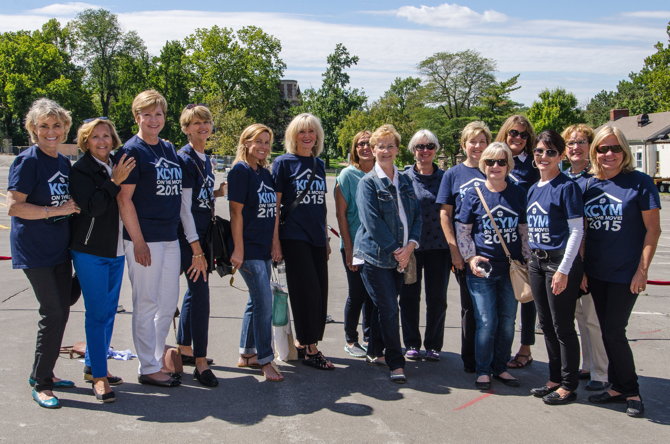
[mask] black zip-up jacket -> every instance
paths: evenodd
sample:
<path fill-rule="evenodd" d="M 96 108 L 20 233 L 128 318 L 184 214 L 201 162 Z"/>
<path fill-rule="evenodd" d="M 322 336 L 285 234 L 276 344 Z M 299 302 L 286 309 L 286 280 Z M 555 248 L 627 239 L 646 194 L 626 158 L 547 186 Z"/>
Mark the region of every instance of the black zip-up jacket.
<path fill-rule="evenodd" d="M 119 232 L 119 212 L 116 197 L 121 188 L 113 183 L 105 168 L 95 160 L 91 154 L 88 152 L 72 166 L 69 178 L 69 190 L 72 197 L 80 208 L 82 212 L 74 215 L 71 224 L 71 238 L 70 249 L 77 251 L 104 257 L 113 258 L 117 256 L 117 248 Z"/>

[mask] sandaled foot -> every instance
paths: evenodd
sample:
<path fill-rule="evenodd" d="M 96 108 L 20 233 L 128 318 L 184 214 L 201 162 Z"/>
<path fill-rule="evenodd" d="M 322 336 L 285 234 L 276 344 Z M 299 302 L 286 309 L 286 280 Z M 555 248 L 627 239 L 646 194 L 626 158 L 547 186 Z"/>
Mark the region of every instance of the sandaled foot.
<path fill-rule="evenodd" d="M 258 362 L 257 358 L 257 354 L 253 354 L 251 355 L 240 355 L 240 358 L 237 364 L 237 367 L 244 368 L 260 368 L 260 364 Z"/>
<path fill-rule="evenodd" d="M 268 362 L 270 363 L 265 364 L 260 368 L 267 381 L 275 382 L 279 382 L 284 380 L 283 376 L 275 366 L 273 362 Z"/>
<path fill-rule="evenodd" d="M 327 359 L 323 355 L 320 351 L 319 351 L 314 354 L 307 353 L 305 358 L 302 362 L 306 365 L 319 369 L 326 370 L 334 370 L 334 365 Z"/>
<path fill-rule="evenodd" d="M 533 361 L 532 355 L 518 353 L 506 364 L 508 368 L 523 368 L 531 364 Z"/>

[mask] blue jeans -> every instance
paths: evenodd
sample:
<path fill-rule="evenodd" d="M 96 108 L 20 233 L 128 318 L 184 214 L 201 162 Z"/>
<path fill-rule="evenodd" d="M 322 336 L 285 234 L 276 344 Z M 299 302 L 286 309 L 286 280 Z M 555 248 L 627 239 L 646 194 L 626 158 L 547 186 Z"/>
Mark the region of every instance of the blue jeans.
<path fill-rule="evenodd" d="M 391 371 L 400 368 L 404 368 L 405 362 L 402 352 L 400 339 L 398 298 L 401 286 L 402 274 L 398 273 L 395 268 L 380 268 L 365 262 L 360 269 L 362 279 L 374 305 L 370 323 L 370 339 L 368 349 L 368 355 L 375 357 L 381 356 L 382 350 L 387 364 Z"/>
<path fill-rule="evenodd" d="M 274 353 L 272 347 L 272 307 L 273 297 L 270 284 L 271 268 L 271 260 L 244 260 L 240 272 L 249 290 L 249 297 L 243 317 L 240 341 L 240 354 L 257 354 L 257 360 L 261 366 L 274 360 Z"/>
<path fill-rule="evenodd" d="M 102 257 L 72 250 L 73 263 L 81 286 L 85 305 L 85 327 L 87 347 L 85 361 L 85 365 L 91 368 L 92 376 L 98 378 L 107 377 L 107 360 L 118 303 L 124 268 L 124 255 L 113 258 Z"/>
<path fill-rule="evenodd" d="M 466 279 L 473 303 L 476 324 L 475 339 L 475 350 L 476 372 L 477 376 L 490 374 L 499 375 L 507 370 L 506 364 L 510 357 L 512 343 L 514 336 L 514 329 L 517 305 L 510 279 L 507 274 L 500 276 L 491 276 L 487 278 L 480 278 L 468 273 Z"/>
<path fill-rule="evenodd" d="M 193 345 L 193 354 L 195 358 L 203 358 L 207 356 L 208 337 L 208 333 L 210 309 L 210 298 L 209 281 L 205 281 L 201 274 L 196 282 L 189 278 L 187 271 L 192 266 L 192 250 L 189 244 L 184 239 L 180 239 L 181 261 L 181 266 L 187 281 L 188 288 L 184 295 L 180 315 L 178 332 L 177 333 L 177 344 L 187 346 Z M 204 239 L 204 234 L 199 233 L 200 239 Z M 204 247 L 201 240 L 201 246 Z"/>
<path fill-rule="evenodd" d="M 345 339 L 347 343 L 355 343 L 359 341 L 358 331 L 357 329 L 360 315 L 362 315 L 363 342 L 369 342 L 370 330 L 370 318 L 373 307 L 372 303 L 362 280 L 360 269 L 354 272 L 347 267 L 344 250 L 341 251 L 348 284 L 348 296 L 345 303 L 344 312 L 344 323 Z"/>

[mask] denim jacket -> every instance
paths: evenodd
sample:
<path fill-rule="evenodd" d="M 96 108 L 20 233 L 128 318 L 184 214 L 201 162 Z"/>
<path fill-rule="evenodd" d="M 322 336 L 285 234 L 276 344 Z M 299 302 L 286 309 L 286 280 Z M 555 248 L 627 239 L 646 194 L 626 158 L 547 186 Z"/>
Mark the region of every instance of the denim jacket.
<path fill-rule="evenodd" d="M 356 234 L 354 246 L 354 256 L 380 268 L 395 268 L 398 264 L 393 255 L 394 251 L 403 246 L 404 233 L 402 224 L 400 219 L 396 192 L 392 183 L 388 178 L 380 178 L 374 169 L 360 180 L 357 191 L 356 200 L 361 224 Z M 419 243 L 421 232 L 421 218 L 419 202 L 415 194 L 411 179 L 405 175 L 395 172 L 398 176 L 400 197 L 407 217 L 408 235 L 408 241 L 414 240 Z"/>

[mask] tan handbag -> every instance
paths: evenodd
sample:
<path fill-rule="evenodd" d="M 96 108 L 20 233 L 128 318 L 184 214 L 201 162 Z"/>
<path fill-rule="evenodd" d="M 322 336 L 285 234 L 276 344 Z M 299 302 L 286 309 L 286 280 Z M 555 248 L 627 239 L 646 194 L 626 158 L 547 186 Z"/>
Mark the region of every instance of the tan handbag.
<path fill-rule="evenodd" d="M 417 272 L 416 257 L 413 251 L 409 259 L 408 264 L 404 271 L 404 284 L 409 285 L 413 284 L 417 282 Z"/>
<path fill-rule="evenodd" d="M 520 303 L 524 303 L 532 301 L 533 297 L 529 282 L 528 270 L 527 266 L 520 261 L 513 259 L 504 239 L 494 219 L 479 187 L 474 187 L 491 222 L 500 240 L 502 246 L 509 261 L 510 266 L 509 273 L 515 297 Z"/>

